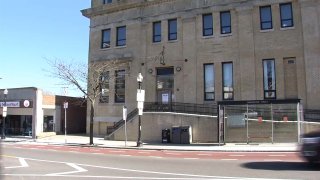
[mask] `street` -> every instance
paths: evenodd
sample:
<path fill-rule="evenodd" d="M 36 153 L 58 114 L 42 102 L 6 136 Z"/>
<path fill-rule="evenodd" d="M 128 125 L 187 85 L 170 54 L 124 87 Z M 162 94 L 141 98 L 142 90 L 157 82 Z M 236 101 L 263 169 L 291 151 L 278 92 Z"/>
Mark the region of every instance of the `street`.
<path fill-rule="evenodd" d="M 220 179 L 308 179 L 313 180 L 319 179 L 319 167 L 311 166 L 302 161 L 297 153 L 278 153 L 270 152 L 266 153 L 248 152 L 244 153 L 240 152 L 180 151 L 165 151 L 103 148 L 91 147 L 67 146 L 39 145 L 31 145 L 3 144 L 1 151 L 1 179 L 9 180 L 20 179 L 116 179 Z"/>

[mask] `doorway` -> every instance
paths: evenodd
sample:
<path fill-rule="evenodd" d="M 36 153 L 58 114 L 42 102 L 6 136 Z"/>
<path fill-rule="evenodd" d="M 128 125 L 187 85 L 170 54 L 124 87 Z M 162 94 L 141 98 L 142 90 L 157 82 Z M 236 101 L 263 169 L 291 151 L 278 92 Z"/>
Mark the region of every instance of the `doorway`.
<path fill-rule="evenodd" d="M 174 84 L 174 68 L 172 67 L 167 67 L 165 68 L 157 68 L 156 88 L 157 92 L 157 100 L 159 103 L 166 104 L 171 104 L 172 100 L 173 95 L 174 96 L 173 92 Z"/>

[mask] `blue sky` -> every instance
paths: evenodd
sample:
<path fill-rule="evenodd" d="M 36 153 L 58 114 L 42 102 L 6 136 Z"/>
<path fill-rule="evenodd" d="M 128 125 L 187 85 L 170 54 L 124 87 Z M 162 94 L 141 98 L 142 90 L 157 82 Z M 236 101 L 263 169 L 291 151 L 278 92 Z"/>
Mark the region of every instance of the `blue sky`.
<path fill-rule="evenodd" d="M 61 81 L 49 76 L 51 75 L 47 71 L 50 67 L 45 59 L 60 59 L 64 61 L 74 62 L 77 61 L 86 63 L 88 58 L 89 34 L 89 20 L 81 14 L 80 10 L 90 8 L 91 0 L 21 0 L 17 1 L 11 0 L 0 0 L 0 68 L 0 89 L 6 88 L 29 87 L 37 87 L 54 94 L 63 94 Z M 70 87 L 68 95 L 72 95 L 76 96 L 80 95 Z"/>

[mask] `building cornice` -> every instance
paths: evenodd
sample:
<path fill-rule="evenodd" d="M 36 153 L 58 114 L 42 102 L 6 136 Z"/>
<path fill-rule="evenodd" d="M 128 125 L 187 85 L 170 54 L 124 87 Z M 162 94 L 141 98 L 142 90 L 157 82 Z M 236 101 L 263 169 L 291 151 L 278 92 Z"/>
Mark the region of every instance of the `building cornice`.
<path fill-rule="evenodd" d="M 105 5 L 97 7 L 86 9 L 82 10 L 82 15 L 88 18 L 91 18 L 99 15 L 108 14 L 112 13 L 126 10 L 136 8 L 142 8 L 156 5 L 169 2 L 173 2 L 177 0 L 153 0 L 155 1 L 150 1 L 135 3 L 127 3 L 111 5 Z"/>

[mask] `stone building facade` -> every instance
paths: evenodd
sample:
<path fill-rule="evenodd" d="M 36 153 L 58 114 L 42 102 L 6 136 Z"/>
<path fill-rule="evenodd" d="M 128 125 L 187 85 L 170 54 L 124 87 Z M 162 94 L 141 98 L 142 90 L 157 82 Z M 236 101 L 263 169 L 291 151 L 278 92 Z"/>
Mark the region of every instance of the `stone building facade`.
<path fill-rule="evenodd" d="M 320 1 L 314 0 L 272 0 L 268 1 L 252 0 L 116 0 L 110 1 L 92 0 L 92 6 L 88 9 L 82 10 L 83 15 L 90 19 L 90 37 L 89 62 L 121 61 L 121 68 L 108 72 L 112 75 L 124 74 L 122 80 L 110 79 L 107 90 L 101 94 L 106 101 L 101 101 L 96 106 L 95 134 L 105 135 L 107 126 L 122 119 L 122 108 L 125 104 L 130 110 L 136 108 L 137 75 L 140 71 L 144 77 L 142 88 L 146 90 L 146 101 L 167 103 L 174 102 L 204 104 L 213 104 L 219 101 L 257 100 L 272 99 L 301 99 L 304 108 L 315 109 L 320 108 L 320 46 Z M 120 87 L 116 85 L 120 82 L 125 84 Z M 147 123 L 148 116 L 143 116 Z M 120 98 L 117 93 L 122 91 Z"/>

